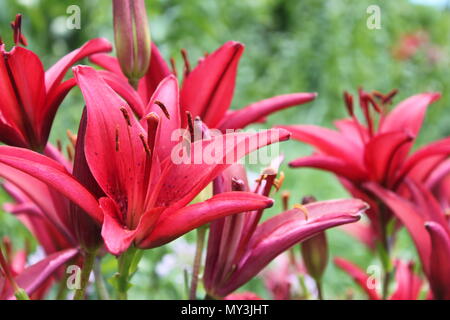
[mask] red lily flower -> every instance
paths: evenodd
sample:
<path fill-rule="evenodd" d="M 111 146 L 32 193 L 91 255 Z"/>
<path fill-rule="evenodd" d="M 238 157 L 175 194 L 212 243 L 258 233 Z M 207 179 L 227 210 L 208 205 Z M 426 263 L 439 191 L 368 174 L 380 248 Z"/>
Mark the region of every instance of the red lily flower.
<path fill-rule="evenodd" d="M 309 238 L 329 228 L 360 220 L 360 215 L 367 207 L 366 203 L 356 200 L 337 200 L 312 203 L 281 213 L 259 225 L 263 210 L 248 211 L 216 221 L 211 224 L 204 277 L 205 288 L 209 295 L 216 297 L 224 297 L 244 284 L 256 275 L 271 261 L 281 253 L 293 245 Z M 234 166 L 222 174 L 221 179 L 215 182 L 215 194 L 232 190 L 249 191 L 245 171 L 242 166 Z M 276 184 L 277 166 L 266 171 L 262 176 L 253 192 L 259 194 L 268 195 L 273 185 Z"/>
<path fill-rule="evenodd" d="M 373 183 L 368 184 L 367 188 L 382 199 L 387 206 L 392 210 L 407 229 L 414 242 L 422 263 L 423 270 L 429 281 L 434 299 L 450 299 L 450 275 L 448 271 L 450 270 L 450 229 L 446 213 L 440 208 L 439 204 L 430 191 L 425 188 L 422 184 L 409 180 L 407 185 L 410 192 L 411 201 L 406 199 Z"/>
<path fill-rule="evenodd" d="M 102 79 L 94 69 L 87 67 L 74 67 L 74 73 L 85 99 L 87 108 L 86 158 L 93 175 L 107 196 L 99 200 L 104 214 L 102 235 L 110 252 L 117 255 L 123 252 L 133 243 L 140 248 L 150 248 L 162 245 L 212 220 L 237 212 L 243 208 L 253 210 L 272 206 L 272 200 L 252 193 L 231 192 L 218 195 L 206 201 L 187 206 L 201 190 L 205 188 L 220 172 L 230 165 L 224 162 L 177 164 L 169 159 L 168 144 L 174 128 L 180 128 L 177 81 L 174 77 L 169 77 L 162 82 L 151 101 L 160 101 L 164 106 L 164 112 L 156 109 L 139 122 L 133 117 L 130 108 Z M 231 152 L 246 146 L 245 154 L 265 145 L 287 139 L 289 136 L 286 131 L 273 130 L 256 134 L 239 133 L 214 137 L 192 143 L 192 149 L 221 145 L 223 160 Z M 272 139 L 259 139 L 257 146 L 248 146 L 248 142 L 252 138 L 265 136 L 269 133 L 276 133 Z M 222 144 L 224 138 L 232 138 L 232 143 L 227 145 Z M 168 120 L 157 115 L 167 113 Z"/>
<path fill-rule="evenodd" d="M 278 126 L 292 131 L 294 139 L 313 145 L 318 150 L 315 154 L 289 162 L 291 167 L 308 167 L 320 169 L 334 173 L 339 179 L 343 185 L 353 196 L 364 200 L 372 206 L 367 213 L 371 223 L 372 235 L 360 240 L 369 244 L 376 234 L 376 239 L 381 239 L 386 225 L 391 217 L 391 213 L 380 212 L 378 199 L 363 187 L 364 182 L 373 181 L 391 190 L 397 191 L 401 189 L 405 177 L 409 176 L 419 180 L 423 180 L 434 166 L 447 158 L 450 151 L 450 139 L 444 139 L 425 146 L 411 155 L 408 155 L 422 124 L 426 109 L 429 105 L 441 96 L 437 93 L 425 93 L 413 96 L 403 101 L 388 114 L 386 108 L 396 91 L 383 95 L 376 92 L 372 95 L 360 90 L 360 103 L 367 125 L 363 125 L 357 118 L 354 111 L 352 96 L 345 92 L 345 100 L 351 119 L 338 120 L 335 124 L 338 131 L 311 125 Z M 375 127 L 371 107 L 380 115 L 378 128 Z M 377 103 L 374 97 L 378 97 L 381 103 Z M 353 234 L 361 234 L 359 231 Z"/>
<path fill-rule="evenodd" d="M 397 260 L 396 265 L 395 277 L 396 283 L 396 288 L 389 298 L 389 300 L 418 300 L 423 282 L 418 275 L 413 272 L 414 263 Z M 342 258 L 335 258 L 334 263 L 340 268 L 351 276 L 354 280 L 363 290 L 371 300 L 381 300 L 381 297 L 377 291 L 376 286 L 370 278 L 364 271 L 354 264 Z"/>
<path fill-rule="evenodd" d="M 229 295 L 224 298 L 224 300 L 263 300 L 261 297 L 256 294 L 252 292 L 243 292 L 241 293 L 234 293 Z"/>
<path fill-rule="evenodd" d="M 78 61 L 92 54 L 111 50 L 111 45 L 104 39 L 94 39 L 89 41 L 80 48 L 66 55 L 45 72 L 42 63 L 37 55 L 30 50 L 17 46 L 13 47 L 11 51 L 7 52 L 4 44 L 0 44 L 0 90 L 2 94 L 0 105 L 0 138 L 2 142 L 10 145 L 33 149 L 42 152 L 47 142 L 51 126 L 57 110 L 65 96 L 75 84 L 74 78 L 63 82 L 63 78 L 69 67 Z"/>
<path fill-rule="evenodd" d="M 238 129 L 243 128 L 252 123 L 259 122 L 272 113 L 293 106 L 306 103 L 315 99 L 316 93 L 299 93 L 282 95 L 260 101 L 236 111 L 229 110 L 234 92 L 238 63 L 244 49 L 241 43 L 230 41 L 212 53 L 203 58 L 192 71 L 185 51 L 182 51 L 185 62 L 185 76 L 181 90 L 180 99 L 182 108 L 181 115 L 188 111 L 195 117 L 199 116 L 209 128 L 217 128 L 223 131 L 227 129 Z M 141 97 L 143 106 L 148 104 L 159 83 L 172 73 L 155 45 L 152 43 L 150 66 L 146 75 L 139 82 L 138 91 Z M 91 61 L 119 76 L 110 84 L 120 94 L 124 93 L 118 88 L 125 86 L 126 78 L 122 73 L 116 58 L 101 54 L 90 56 Z M 147 114 L 138 106 L 133 110 L 140 116 Z M 129 100 L 123 96 L 132 107 L 136 105 L 133 100 Z M 182 126 L 186 127 L 186 120 L 182 118 Z"/>
<path fill-rule="evenodd" d="M 14 266 L 15 261 L 9 261 L 8 256 L 5 257 L 0 249 L 0 300 L 11 300 L 15 299 L 15 294 L 19 289 L 23 289 L 26 293 L 29 296 L 43 289 L 48 281 L 54 274 L 54 272 L 77 254 L 78 250 L 74 249 L 67 249 L 62 251 L 56 252 L 33 265 L 25 268 L 21 268 L 19 272 Z M 24 263 L 21 258 L 20 264 Z"/>
<path fill-rule="evenodd" d="M 98 221 L 91 218 L 86 212 L 73 202 L 68 199 L 59 189 L 45 183 L 32 173 L 21 170 L 5 164 L 0 164 L 0 175 L 8 180 L 2 187 L 16 200 L 16 204 L 5 204 L 5 210 L 15 214 L 35 236 L 48 254 L 67 248 L 80 246 L 89 251 L 98 248 L 102 243 Z M 94 180 L 87 165 L 84 153 L 84 140 L 86 125 L 86 116 L 83 114 L 76 144 L 73 168 L 71 163 L 65 159 L 63 155 L 49 144 L 46 148 L 46 154 L 50 155 L 60 170 L 66 173 L 71 170 L 75 179 L 85 187 L 98 199 L 105 195 Z M 29 160 L 34 156 L 32 151 L 20 150 L 24 154 L 17 156 Z M 14 148 L 8 147 L 0 147 L 9 150 L 13 153 Z M 50 163 L 50 157 L 46 162 Z"/>

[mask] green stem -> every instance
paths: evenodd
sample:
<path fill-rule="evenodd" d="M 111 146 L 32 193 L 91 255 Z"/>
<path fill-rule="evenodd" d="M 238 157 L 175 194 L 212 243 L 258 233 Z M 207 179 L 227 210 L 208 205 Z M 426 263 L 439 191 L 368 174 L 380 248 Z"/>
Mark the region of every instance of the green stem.
<path fill-rule="evenodd" d="M 105 283 L 101 272 L 101 258 L 97 258 L 94 263 L 94 267 L 95 285 L 96 289 L 99 299 L 104 300 L 110 300 L 110 297 Z"/>
<path fill-rule="evenodd" d="M 64 300 L 66 299 L 67 291 L 67 283 L 68 275 L 69 274 L 65 273 L 64 276 L 59 284 L 58 290 L 55 299 L 58 300 Z"/>
<path fill-rule="evenodd" d="M 323 287 L 321 279 L 317 279 L 319 280 L 315 280 L 317 289 L 318 291 L 318 299 L 320 300 L 324 300 L 323 289 Z"/>
<path fill-rule="evenodd" d="M 379 220 L 380 218 L 381 238 L 381 242 L 378 251 L 383 268 L 382 296 L 383 299 L 387 299 L 389 291 L 389 286 L 391 278 L 392 267 L 390 257 L 390 248 L 388 230 L 388 223 L 387 218 L 388 210 L 384 204 L 380 203 L 379 207 L 380 209 L 380 215 Z"/>
<path fill-rule="evenodd" d="M 196 298 L 196 294 L 198 283 L 199 275 L 202 259 L 202 255 L 204 247 L 205 238 L 206 232 L 206 228 L 207 227 L 203 226 L 197 229 L 197 239 L 195 256 L 194 260 L 192 277 L 189 298 L 191 300 L 195 300 Z"/>
<path fill-rule="evenodd" d="M 118 261 L 118 274 L 116 275 L 117 279 L 118 299 L 121 300 L 128 300 L 128 295 L 127 293 L 130 286 L 129 282 L 130 278 L 130 268 L 133 262 L 133 260 L 138 250 L 134 247 L 130 247 L 126 252 L 119 256 Z"/>
<path fill-rule="evenodd" d="M 85 252 L 85 257 L 82 270 L 80 288 L 76 290 L 74 297 L 74 300 L 83 300 L 85 297 L 85 293 L 89 280 L 90 275 L 93 268 L 93 266 L 95 259 L 97 251 L 93 251 L 91 252 Z"/>

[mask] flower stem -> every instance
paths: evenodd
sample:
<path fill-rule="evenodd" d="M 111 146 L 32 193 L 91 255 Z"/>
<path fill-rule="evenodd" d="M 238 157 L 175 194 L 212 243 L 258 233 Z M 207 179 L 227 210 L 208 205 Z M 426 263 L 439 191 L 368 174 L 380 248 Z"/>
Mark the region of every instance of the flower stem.
<path fill-rule="evenodd" d="M 321 279 L 316 279 L 318 280 L 315 280 L 318 293 L 318 299 L 320 300 L 324 300 L 323 290 L 323 286 L 322 281 Z"/>
<path fill-rule="evenodd" d="M 95 279 L 95 285 L 96 289 L 99 299 L 104 300 L 110 300 L 110 297 L 105 283 L 103 277 L 101 273 L 101 258 L 97 258 L 94 263 L 94 270 L 93 268 Z"/>
<path fill-rule="evenodd" d="M 191 300 L 195 300 L 196 298 L 196 294 L 198 283 L 200 269 L 201 265 L 202 255 L 204 247 L 205 237 L 206 232 L 206 228 L 207 227 L 203 226 L 197 229 L 197 239 L 195 256 L 193 265 L 193 269 L 190 289 L 189 298 Z"/>
<path fill-rule="evenodd" d="M 130 281 L 130 268 L 137 252 L 137 250 L 135 247 L 131 247 L 125 252 L 119 256 L 118 261 L 118 273 L 116 276 L 117 280 L 118 298 L 120 300 L 128 300 L 128 295 L 127 293 L 130 286 L 129 279 Z"/>
<path fill-rule="evenodd" d="M 83 300 L 85 297 L 85 293 L 89 280 L 90 275 L 93 268 L 93 266 L 95 259 L 97 251 L 95 250 L 96 251 L 89 252 L 85 252 L 85 257 L 82 269 L 81 275 L 81 279 L 80 288 L 76 290 L 74 297 L 74 300 Z"/>

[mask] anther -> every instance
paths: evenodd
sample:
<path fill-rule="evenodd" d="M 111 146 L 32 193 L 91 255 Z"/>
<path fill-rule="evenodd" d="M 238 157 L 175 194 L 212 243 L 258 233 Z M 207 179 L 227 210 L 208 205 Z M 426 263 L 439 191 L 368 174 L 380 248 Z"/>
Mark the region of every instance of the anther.
<path fill-rule="evenodd" d="M 385 104 L 389 104 L 393 101 L 392 100 L 397 93 L 398 93 L 398 89 L 394 89 L 389 92 L 389 93 L 384 96 L 382 103 Z"/>
<path fill-rule="evenodd" d="M 348 112 L 351 117 L 355 116 L 354 115 L 353 98 L 353 96 L 349 93 L 346 91 L 344 91 L 344 101 Z"/>
<path fill-rule="evenodd" d="M 181 49 L 181 52 L 184 63 L 184 73 L 185 77 L 191 72 L 191 68 L 190 63 L 188 59 L 187 52 L 185 48 Z"/>
<path fill-rule="evenodd" d="M 172 56 L 170 59 L 171 69 L 172 67 L 172 73 L 176 76 L 174 77 L 178 77 L 178 74 L 176 66 L 175 60 Z"/>
<path fill-rule="evenodd" d="M 56 141 L 57 147 L 57 149 L 60 153 L 62 150 L 62 143 L 60 139 L 57 139 Z"/>
<path fill-rule="evenodd" d="M 289 206 L 290 192 L 286 191 L 284 191 L 281 196 L 282 200 L 283 209 L 284 211 L 288 210 Z"/>
<path fill-rule="evenodd" d="M 115 151 L 118 152 L 119 150 L 119 130 L 118 126 L 116 126 L 115 131 Z"/>
<path fill-rule="evenodd" d="M 143 145 L 145 151 L 148 157 L 149 156 L 151 155 L 151 151 L 145 138 L 143 134 L 141 134 L 143 133 L 139 134 L 139 137 Z"/>
<path fill-rule="evenodd" d="M 314 196 L 310 195 L 306 196 L 305 195 L 302 199 L 302 204 L 304 205 L 312 203 L 317 201 L 317 200 Z"/>
<path fill-rule="evenodd" d="M 296 203 L 298 204 L 294 204 L 294 209 L 298 209 L 304 214 L 305 220 L 308 220 L 309 216 L 309 214 L 308 210 L 304 205 L 300 204 Z"/>
<path fill-rule="evenodd" d="M 157 100 L 156 101 L 155 99 L 154 104 L 158 105 L 163 112 L 167 119 L 170 120 L 170 115 L 168 110 L 166 106 L 161 101 Z"/>
<path fill-rule="evenodd" d="M 130 116 L 127 109 L 124 107 L 120 107 L 120 111 L 122 112 L 123 116 L 126 121 L 128 126 L 131 126 L 131 121 Z"/>
<path fill-rule="evenodd" d="M 77 135 L 73 134 L 70 130 L 67 130 L 66 133 L 67 136 L 72 145 L 75 147 L 77 142 Z"/>
<path fill-rule="evenodd" d="M 67 154 L 70 161 L 73 161 L 74 157 L 74 150 L 72 146 L 73 145 L 67 145 L 66 148 Z"/>
<path fill-rule="evenodd" d="M 15 45 L 18 45 L 19 43 L 25 46 L 27 46 L 27 41 L 24 35 L 22 34 L 21 29 L 22 16 L 21 14 L 17 14 L 15 19 L 12 23 L 11 21 L 11 28 L 12 28 L 14 32 L 13 36 Z"/>
<path fill-rule="evenodd" d="M 186 112 L 188 127 L 190 135 L 191 142 L 194 142 L 194 124 L 193 120 L 192 115 L 189 111 L 186 111 Z"/>
<path fill-rule="evenodd" d="M 244 191 L 245 189 L 245 184 L 243 180 L 235 177 L 232 177 L 232 182 L 231 180 L 232 187 L 231 185 L 232 191 Z"/>
<path fill-rule="evenodd" d="M 285 175 L 283 171 L 281 171 L 279 177 L 279 178 L 274 180 L 273 184 L 277 191 L 279 191 L 284 181 L 285 177 Z"/>

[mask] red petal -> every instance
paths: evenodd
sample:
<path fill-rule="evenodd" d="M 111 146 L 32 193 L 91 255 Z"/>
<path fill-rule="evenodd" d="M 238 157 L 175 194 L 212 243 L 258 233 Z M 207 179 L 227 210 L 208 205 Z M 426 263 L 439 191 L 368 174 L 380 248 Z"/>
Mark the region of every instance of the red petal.
<path fill-rule="evenodd" d="M 137 212 L 136 220 L 143 209 L 141 205 L 145 196 L 144 174 L 146 158 L 145 151 L 139 135 L 147 136 L 143 129 L 134 117 L 130 108 L 105 82 L 92 67 L 78 66 L 74 68 L 74 73 L 85 100 L 88 114 L 86 136 L 86 145 L 85 150 L 88 163 L 93 175 L 105 193 L 125 210 Z M 128 113 L 129 125 L 120 108 Z M 131 220 L 126 224 L 131 227 Z"/>
<path fill-rule="evenodd" d="M 233 291 L 241 286 L 252 278 L 258 273 L 272 260 L 281 253 L 295 244 L 307 239 L 316 234 L 332 227 L 348 223 L 357 222 L 360 218 L 360 214 L 368 207 L 365 203 L 359 200 L 335 200 L 331 201 L 316 202 L 306 205 L 308 213 L 308 218 L 306 221 L 304 213 L 297 209 L 284 212 L 260 224 L 252 236 L 245 255 L 238 265 L 236 270 L 230 278 L 226 285 L 217 291 L 219 295 L 225 295 Z"/>
<path fill-rule="evenodd" d="M 343 160 L 338 158 L 319 154 L 320 155 L 315 155 L 303 157 L 292 161 L 289 164 L 289 166 L 294 168 L 303 167 L 315 168 L 320 169 L 331 172 L 339 176 L 341 176 L 353 181 L 362 181 L 367 177 L 365 173 L 352 166 Z"/>
<path fill-rule="evenodd" d="M 438 93 L 423 93 L 408 98 L 397 105 L 384 119 L 380 127 L 380 132 L 396 131 L 400 129 L 410 133 L 414 136 L 417 136 L 422 125 L 426 110 L 429 105 L 439 99 L 441 95 Z"/>
<path fill-rule="evenodd" d="M 193 70 L 189 74 L 184 81 L 181 91 L 181 105 L 184 111 L 189 110 L 194 117 L 200 116 L 205 124 L 209 127 L 215 127 L 222 119 L 226 112 L 229 108 L 232 100 L 235 84 L 238 63 L 244 49 L 243 45 L 237 42 L 230 41 L 208 56 Z"/>
<path fill-rule="evenodd" d="M 169 164 L 164 173 L 161 177 L 160 184 L 155 190 L 159 190 L 156 202 L 156 206 L 165 206 L 174 205 L 181 207 L 187 204 L 221 172 L 247 154 L 267 145 L 288 139 L 290 133 L 282 129 L 272 129 L 256 133 L 234 133 L 223 135 L 215 136 L 208 140 L 201 140 L 191 144 L 192 157 L 188 159 L 188 163 L 184 163 L 178 164 L 173 161 Z M 208 152 L 212 149 L 216 151 L 214 157 L 208 158 Z"/>
<path fill-rule="evenodd" d="M 65 74 L 70 67 L 77 62 L 82 59 L 90 55 L 97 53 L 104 52 L 108 52 L 112 50 L 112 45 L 105 39 L 101 38 L 97 38 L 91 40 L 87 42 L 81 47 L 64 56 L 48 70 L 46 71 L 45 76 L 45 85 L 47 94 L 51 93 L 61 82 Z"/>
<path fill-rule="evenodd" d="M 54 275 L 55 271 L 64 264 L 72 258 L 78 253 L 78 249 L 69 249 L 52 254 L 41 261 L 27 268 L 19 275 L 15 279 L 19 287 L 25 290 L 28 295 L 30 295 L 34 292 L 49 278 Z M 15 299 L 13 290 L 10 287 L 5 293 L 3 299 L 11 300 Z"/>
<path fill-rule="evenodd" d="M 366 293 L 371 300 L 381 300 L 377 293 L 375 288 L 369 288 L 368 284 L 369 276 L 362 270 L 354 264 L 342 258 L 335 258 L 334 261 L 336 265 L 350 275 L 354 280 Z"/>
<path fill-rule="evenodd" d="M 155 229 L 148 238 L 138 245 L 142 248 L 150 248 L 159 246 L 169 242 L 190 231 L 214 220 L 233 214 L 270 207 L 273 203 L 272 199 L 249 192 L 226 192 L 214 196 L 208 200 L 188 206 L 178 210 L 166 210 L 161 216 Z"/>
<path fill-rule="evenodd" d="M 338 158 L 347 162 L 360 171 L 364 171 L 363 162 L 363 151 L 360 146 L 340 133 L 330 129 L 312 125 L 295 125 L 293 126 L 278 126 L 291 132 L 293 138 L 300 141 L 311 145 L 327 155 Z"/>
<path fill-rule="evenodd" d="M 404 147 L 406 147 L 406 153 L 412 144 L 413 138 L 405 132 L 397 131 L 395 132 L 389 132 L 375 136 L 367 143 L 364 154 L 364 159 L 367 169 L 371 176 L 371 179 L 381 183 L 386 181 L 393 176 L 389 174 L 396 172 L 399 165 L 403 162 L 405 154 L 404 151 Z"/>
<path fill-rule="evenodd" d="M 2 175 L 8 174 L 12 172 L 10 168 L 14 170 L 18 170 L 31 176 L 45 183 L 78 205 L 88 213 L 92 218 L 98 222 L 102 222 L 102 215 L 95 197 L 87 190 L 70 174 L 66 170 L 63 166 L 47 157 L 25 149 L 5 146 L 0 146 L 0 162 L 5 166 L 2 166 Z"/>
<path fill-rule="evenodd" d="M 140 117 L 144 116 L 145 112 L 144 111 L 144 106 L 142 102 L 141 98 L 137 92 L 133 89 L 126 79 L 124 79 L 116 74 L 111 72 L 99 70 L 98 73 L 112 89 L 126 101 L 134 112 Z"/>
<path fill-rule="evenodd" d="M 240 129 L 265 117 L 275 112 L 297 105 L 303 104 L 311 101 L 315 99 L 317 95 L 316 93 L 297 93 L 291 94 L 282 95 L 270 98 L 254 103 L 239 110 L 233 111 L 225 116 L 225 118 L 219 123 L 218 127 L 223 131 L 227 129 Z"/>
<path fill-rule="evenodd" d="M 152 41 L 150 64 L 147 73 L 139 82 L 139 86 L 138 90 L 144 103 L 148 103 L 161 81 L 168 76 L 172 74 L 170 70 L 158 49 L 156 45 Z"/>
<path fill-rule="evenodd" d="M 374 182 L 363 185 L 369 190 L 375 194 L 379 198 L 388 206 L 407 229 L 414 242 L 422 262 L 425 272 L 428 273 L 429 267 L 429 259 L 431 252 L 431 240 L 424 227 L 424 219 L 421 214 L 417 211 L 415 206 L 411 203 L 392 192 L 383 188 Z"/>
<path fill-rule="evenodd" d="M 157 87 L 146 108 L 145 113 L 155 112 L 161 120 L 160 125 L 160 135 L 158 149 L 158 154 L 160 157 L 161 161 L 167 158 L 170 154 L 173 148 L 179 141 L 172 139 L 172 134 L 181 127 L 178 82 L 174 75 L 170 75 L 160 82 L 159 86 Z M 156 101 L 163 103 L 169 113 L 170 119 L 167 119 L 165 114 L 158 105 L 154 103 Z"/>
<path fill-rule="evenodd" d="M 419 276 L 415 275 L 413 271 L 413 263 L 409 263 L 401 261 L 397 261 L 396 266 L 395 278 L 396 282 L 396 289 L 392 296 L 388 299 L 393 300 L 417 300 L 421 291 L 422 281 Z"/>
<path fill-rule="evenodd" d="M 428 276 L 433 293 L 434 299 L 442 299 L 449 300 L 450 298 L 450 239 L 449 230 L 445 230 L 443 226 L 434 222 L 427 222 L 425 225 L 428 232 L 431 238 L 432 250 L 431 248 L 430 269 L 429 276 Z"/>
<path fill-rule="evenodd" d="M 126 251 L 130 246 L 134 240 L 137 234 L 137 230 L 129 230 L 125 228 L 123 224 L 119 222 L 117 218 L 118 212 L 117 207 L 111 199 L 107 198 L 100 198 L 100 205 L 103 211 L 104 215 L 104 219 L 102 227 L 101 234 L 104 240 L 106 247 L 111 254 L 115 255 L 119 255 Z"/>

